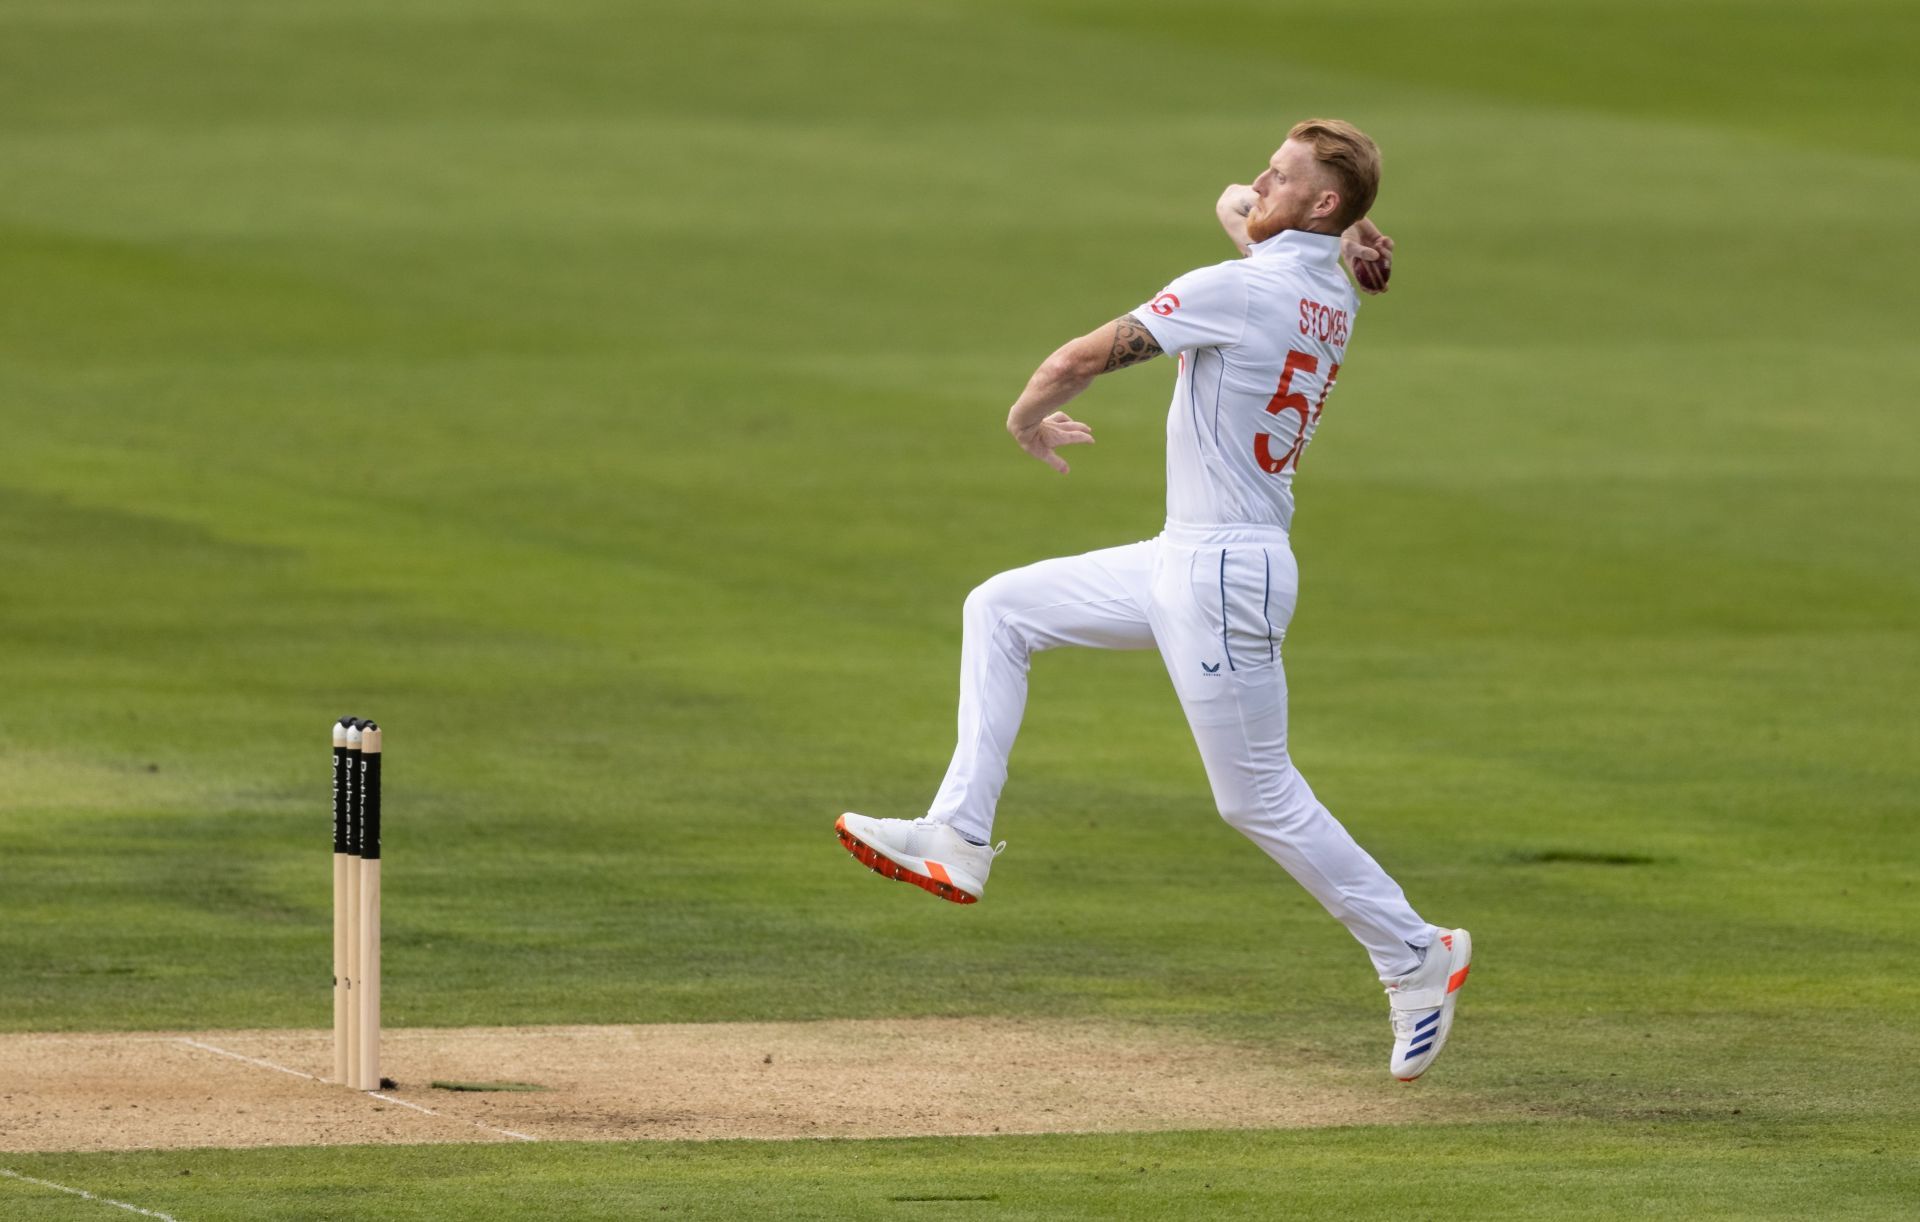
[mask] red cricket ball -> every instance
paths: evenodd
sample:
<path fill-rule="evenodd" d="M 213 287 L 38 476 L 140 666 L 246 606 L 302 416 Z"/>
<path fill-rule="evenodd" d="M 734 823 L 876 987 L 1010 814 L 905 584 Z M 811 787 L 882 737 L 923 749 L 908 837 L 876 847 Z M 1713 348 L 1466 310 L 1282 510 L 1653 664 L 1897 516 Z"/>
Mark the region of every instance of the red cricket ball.
<path fill-rule="evenodd" d="M 1356 259 L 1352 265 L 1354 276 L 1361 288 L 1370 291 L 1377 292 L 1386 288 L 1390 276 L 1391 266 L 1389 257 L 1371 261 Z"/>

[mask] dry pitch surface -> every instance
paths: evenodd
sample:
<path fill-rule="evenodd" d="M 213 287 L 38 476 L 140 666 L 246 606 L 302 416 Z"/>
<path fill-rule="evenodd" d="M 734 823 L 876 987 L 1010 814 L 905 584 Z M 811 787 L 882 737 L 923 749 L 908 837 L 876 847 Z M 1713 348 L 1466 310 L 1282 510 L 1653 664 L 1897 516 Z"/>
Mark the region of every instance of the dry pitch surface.
<path fill-rule="evenodd" d="M 386 1032 L 382 1070 L 398 1087 L 362 1095 L 320 1080 L 330 1067 L 330 1033 L 303 1031 L 1 1035 L 0 1152 L 476 1141 L 851 1137 L 1277 1127 L 1389 1122 L 1405 1113 L 1397 1092 L 1363 1094 L 1325 1082 L 1325 1071 L 1263 1051 L 1134 1026 L 1041 1020 L 927 1019 L 596 1027 L 413 1029 Z M 433 1081 L 537 1084 L 537 1092 L 468 1093 L 433 1088 Z"/>

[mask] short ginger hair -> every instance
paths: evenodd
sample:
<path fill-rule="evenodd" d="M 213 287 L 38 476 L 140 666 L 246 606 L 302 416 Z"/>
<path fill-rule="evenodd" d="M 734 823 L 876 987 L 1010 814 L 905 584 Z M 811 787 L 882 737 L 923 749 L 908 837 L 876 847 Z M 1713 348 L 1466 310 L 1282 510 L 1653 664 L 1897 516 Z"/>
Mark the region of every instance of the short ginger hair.
<path fill-rule="evenodd" d="M 1289 131 L 1288 138 L 1311 146 L 1316 161 L 1328 169 L 1340 198 L 1339 207 L 1331 219 L 1341 232 L 1369 213 L 1376 198 L 1381 172 L 1381 155 L 1374 141 L 1351 123 L 1330 119 L 1309 119 L 1298 123 Z"/>

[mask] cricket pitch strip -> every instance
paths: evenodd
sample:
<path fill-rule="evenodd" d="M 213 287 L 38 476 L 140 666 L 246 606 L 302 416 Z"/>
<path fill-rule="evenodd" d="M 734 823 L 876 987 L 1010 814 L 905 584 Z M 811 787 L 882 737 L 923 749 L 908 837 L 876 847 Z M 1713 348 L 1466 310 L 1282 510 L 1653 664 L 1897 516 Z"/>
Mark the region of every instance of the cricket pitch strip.
<path fill-rule="evenodd" d="M 325 1030 L 0 1035 L 0 1152 L 85 1151 L 168 1148 L 473 1142 L 906 1136 L 1293 1127 L 1414 1121 L 1424 1111 L 1414 1094 L 1384 1081 L 1371 1091 L 1354 1085 L 1351 1067 L 1330 1067 L 1281 1044 L 1264 1048 L 1204 1039 L 1182 1031 L 1085 1020 L 944 1018 L 761 1023 L 386 1030 L 381 1068 L 395 1088 L 359 1093 L 330 1082 L 333 1044 Z M 496 1091 L 448 1090 L 434 1082 L 538 1088 Z"/>

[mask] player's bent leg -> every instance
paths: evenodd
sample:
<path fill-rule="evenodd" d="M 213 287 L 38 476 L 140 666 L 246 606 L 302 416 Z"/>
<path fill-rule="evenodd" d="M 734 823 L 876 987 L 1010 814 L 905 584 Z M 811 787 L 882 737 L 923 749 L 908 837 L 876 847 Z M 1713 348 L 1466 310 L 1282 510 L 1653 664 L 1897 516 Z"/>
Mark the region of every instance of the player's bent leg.
<path fill-rule="evenodd" d="M 848 811 L 836 823 L 836 832 L 843 846 L 861 862 L 884 877 L 911 883 L 943 899 L 965 904 L 979 901 L 994 859 L 1005 847 L 1005 841 L 994 847 L 970 844 L 950 827 L 923 820 L 876 819 Z"/>
<path fill-rule="evenodd" d="M 987 846 L 1010 752 L 1023 716 L 1031 654 L 1067 645 L 1115 649 L 1146 649 L 1154 645 L 1145 610 L 1152 544 L 1142 543 L 1047 561 L 997 575 L 977 587 L 965 601 L 957 743 L 954 757 L 928 814 L 917 820 L 879 819 L 848 812 L 835 825 L 841 844 L 865 865 L 888 878 L 909 882 L 950 901 L 969 904 L 980 899 L 993 860 L 1006 845 Z"/>
<path fill-rule="evenodd" d="M 1140 543 L 1037 563 L 997 575 L 974 589 L 964 604 L 956 748 L 927 816 L 950 826 L 977 843 L 987 840 L 1007 773 L 1009 757 L 1024 714 L 1031 655 L 1064 646 L 1116 649 L 1150 649 L 1154 643 L 1145 608 L 1153 545 Z"/>
<path fill-rule="evenodd" d="M 1279 864 L 1362 943 L 1382 979 L 1401 976 L 1418 965 L 1417 949 L 1430 939 L 1430 926 L 1414 911 L 1397 882 L 1372 858 L 1319 800 L 1287 756 L 1284 740 L 1284 688 L 1278 693 L 1249 690 L 1255 684 L 1238 676 L 1224 686 L 1224 699 L 1188 709 L 1188 717 L 1222 817 Z"/>
<path fill-rule="evenodd" d="M 1150 607 L 1156 639 L 1196 741 L 1220 814 L 1283 867 L 1365 945 L 1381 978 L 1399 977 L 1419 965 L 1415 946 L 1424 945 L 1429 929 L 1408 904 L 1400 888 L 1320 803 L 1288 756 L 1286 683 L 1278 648 L 1294 606 L 1297 571 L 1282 536 L 1271 540 L 1226 532 L 1202 543 L 1169 543 L 1158 550 Z"/>
<path fill-rule="evenodd" d="M 1363 944 L 1387 990 L 1431 1001 L 1434 1017 L 1427 1027 L 1403 1033 L 1423 1036 L 1453 1014 L 1445 990 L 1433 994 L 1426 976 L 1453 962 L 1454 955 L 1409 905 L 1402 890 L 1318 800 L 1288 755 L 1286 682 L 1278 647 L 1293 609 L 1296 571 L 1283 538 L 1261 539 L 1253 531 L 1226 531 L 1205 540 L 1173 540 L 1158 553 L 1150 607 L 1157 640 L 1201 754 L 1221 816 L 1281 865 Z M 1396 1072 L 1409 1078 L 1423 1071 L 1444 1041 L 1440 1037 L 1401 1044 L 1400 1018 L 1409 1012 L 1404 1001 L 1396 1005 Z"/>
<path fill-rule="evenodd" d="M 1393 1040 L 1390 1070 L 1399 1079 L 1409 1082 L 1426 1072 L 1450 1036 L 1457 992 L 1466 979 L 1473 948 L 1466 930 L 1439 930 L 1426 924 L 1409 905 L 1402 890 L 1317 799 L 1285 754 L 1284 744 L 1264 736 L 1273 730 L 1267 698 L 1239 701 L 1238 726 L 1210 725 L 1206 707 L 1190 716 L 1222 816 L 1280 864 L 1366 947 L 1390 1000 Z"/>

